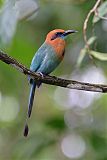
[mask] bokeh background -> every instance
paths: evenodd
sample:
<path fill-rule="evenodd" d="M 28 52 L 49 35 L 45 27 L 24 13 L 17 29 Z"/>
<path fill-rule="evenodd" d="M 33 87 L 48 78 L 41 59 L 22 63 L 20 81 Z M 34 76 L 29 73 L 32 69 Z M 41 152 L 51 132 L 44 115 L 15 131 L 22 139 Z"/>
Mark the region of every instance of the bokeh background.
<path fill-rule="evenodd" d="M 5 64 L 1 60 L 0 65 L 0 160 L 53 160 L 67 160 L 71 159 L 86 160 L 107 160 L 107 95 L 105 94 L 72 90 L 44 84 L 36 92 L 32 115 L 29 121 L 30 132 L 27 138 L 23 137 L 23 130 L 26 117 L 29 92 L 29 87 L 26 76 L 9 66 Z M 80 53 L 81 49 L 84 48 L 84 43 L 82 30 L 84 21 L 87 14 L 96 2 L 95 0 L 15 0 L 0 0 L 0 48 L 26 66 L 29 67 L 34 54 L 43 42 L 44 42 L 46 34 L 51 30 L 57 28 L 78 30 L 79 32 L 68 37 L 65 57 L 63 61 L 57 69 L 51 74 L 53 75 L 65 78 L 70 79 L 93 83 L 98 83 L 107 84 L 107 61 L 94 60 L 94 64 L 87 54 L 79 66 L 78 63 L 78 58 L 81 58 Z M 99 52 L 107 52 L 107 21 L 101 20 L 93 26 L 91 17 L 88 24 L 88 29 L 87 33 L 89 38 L 93 35 L 97 37 L 96 43 L 92 47 Z"/>

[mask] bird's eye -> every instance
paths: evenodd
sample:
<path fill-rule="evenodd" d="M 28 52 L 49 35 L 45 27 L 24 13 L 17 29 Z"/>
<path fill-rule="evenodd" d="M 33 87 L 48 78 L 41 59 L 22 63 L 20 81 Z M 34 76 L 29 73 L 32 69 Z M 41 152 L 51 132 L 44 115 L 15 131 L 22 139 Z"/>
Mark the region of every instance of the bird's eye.
<path fill-rule="evenodd" d="M 62 32 L 59 32 L 55 33 L 51 39 L 52 40 L 53 40 L 59 37 L 63 34 Z"/>
<path fill-rule="evenodd" d="M 57 32 L 56 35 L 57 36 L 59 37 L 60 36 L 64 33 L 61 32 Z"/>

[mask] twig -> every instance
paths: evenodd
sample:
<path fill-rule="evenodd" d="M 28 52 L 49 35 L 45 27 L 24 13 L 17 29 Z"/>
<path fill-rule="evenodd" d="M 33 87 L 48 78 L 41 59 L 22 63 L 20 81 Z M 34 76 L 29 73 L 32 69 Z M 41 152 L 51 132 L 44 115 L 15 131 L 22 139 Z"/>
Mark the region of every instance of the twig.
<path fill-rule="evenodd" d="M 56 76 L 51 76 L 47 75 L 46 77 L 46 75 L 42 76 L 40 74 L 33 72 L 28 69 L 23 65 L 17 61 L 13 58 L 8 55 L 2 51 L 0 49 L 0 60 L 9 65 L 10 65 L 15 68 L 21 72 L 26 75 L 30 75 L 31 77 L 37 81 L 42 81 L 40 82 L 44 83 L 57 86 L 63 87 L 71 89 L 74 89 L 88 91 L 99 92 L 106 93 L 107 91 L 107 85 L 97 84 L 92 84 L 88 83 L 80 82 L 77 81 L 64 79 L 55 77 Z"/>
<path fill-rule="evenodd" d="M 95 12 L 98 6 L 101 2 L 101 0 L 97 0 L 97 1 L 94 6 L 90 11 L 87 16 L 84 22 L 83 28 L 83 32 L 84 40 L 86 44 L 87 49 L 89 49 L 89 46 L 86 33 L 88 22 L 91 15 L 91 14 Z"/>

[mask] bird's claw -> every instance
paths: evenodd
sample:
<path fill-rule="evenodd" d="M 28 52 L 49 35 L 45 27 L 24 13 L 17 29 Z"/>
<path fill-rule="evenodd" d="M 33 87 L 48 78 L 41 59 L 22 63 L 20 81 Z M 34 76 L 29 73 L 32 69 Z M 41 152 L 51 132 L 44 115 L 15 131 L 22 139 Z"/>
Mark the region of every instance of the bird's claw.
<path fill-rule="evenodd" d="M 32 84 L 33 81 L 32 77 L 31 79 L 29 75 L 28 77 L 28 83 L 31 84 Z M 45 75 L 41 72 L 35 72 L 38 74 L 43 78 L 44 76 Z M 38 86 L 38 88 L 39 88 L 39 87 Z"/>
<path fill-rule="evenodd" d="M 40 74 L 40 75 L 43 79 L 44 75 L 42 72 L 36 72 L 39 74 Z"/>
<path fill-rule="evenodd" d="M 44 75 L 42 72 L 41 72 L 37 72 L 43 79 Z M 37 84 L 38 89 L 41 85 L 41 81 L 38 81 Z"/>

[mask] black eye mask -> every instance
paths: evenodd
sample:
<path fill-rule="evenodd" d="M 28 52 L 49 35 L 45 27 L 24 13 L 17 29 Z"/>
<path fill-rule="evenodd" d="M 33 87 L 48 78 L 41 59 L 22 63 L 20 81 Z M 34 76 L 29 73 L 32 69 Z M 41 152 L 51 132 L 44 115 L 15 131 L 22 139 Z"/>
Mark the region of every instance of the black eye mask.
<path fill-rule="evenodd" d="M 52 40 L 56 39 L 56 38 L 60 37 L 62 37 L 60 36 L 64 34 L 62 32 L 58 32 L 56 33 L 55 33 L 51 39 Z"/>

